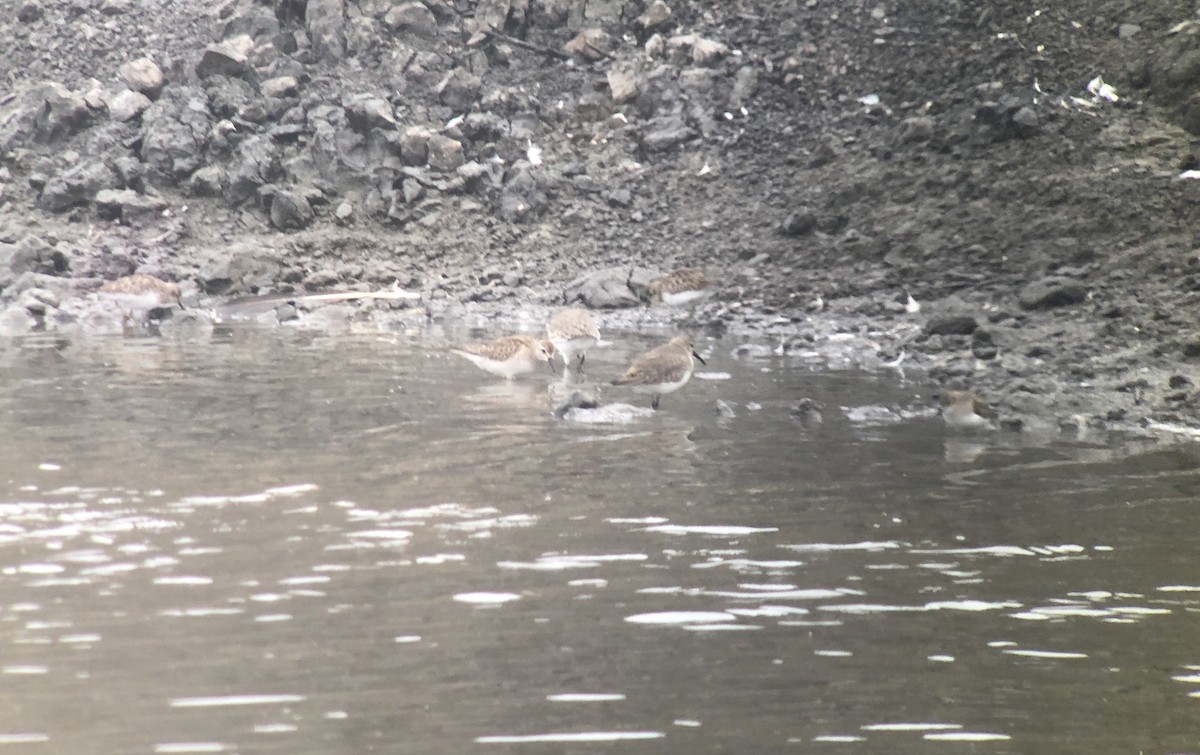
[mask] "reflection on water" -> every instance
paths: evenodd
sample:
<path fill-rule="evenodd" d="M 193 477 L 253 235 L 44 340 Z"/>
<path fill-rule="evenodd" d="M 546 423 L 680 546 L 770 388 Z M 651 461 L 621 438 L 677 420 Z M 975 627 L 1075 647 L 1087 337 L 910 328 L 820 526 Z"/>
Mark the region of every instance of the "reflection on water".
<path fill-rule="evenodd" d="M 27 341 L 0 346 L 0 722 L 0 744 L 31 752 L 704 752 L 847 751 L 845 744 L 881 752 L 959 752 L 1084 752 L 1189 751 L 1200 738 L 1200 585 L 1194 559 L 1196 452 L 1186 445 L 1123 458 L 1110 447 L 992 435 L 952 436 L 914 402 L 915 388 L 853 374 L 819 375 L 777 356 L 733 359 L 731 342 L 705 343 L 715 380 L 695 380 L 657 412 L 626 413 L 619 422 L 555 421 L 548 375 L 501 383 L 444 354 L 440 341 L 417 333 L 331 337 L 232 330 L 203 343 L 162 340 Z M 631 335 L 589 355 L 589 372 L 600 385 L 650 342 Z M 823 423 L 798 423 L 789 410 L 805 395 L 825 407 Z M 863 407 L 900 407 L 899 421 L 856 421 Z"/>

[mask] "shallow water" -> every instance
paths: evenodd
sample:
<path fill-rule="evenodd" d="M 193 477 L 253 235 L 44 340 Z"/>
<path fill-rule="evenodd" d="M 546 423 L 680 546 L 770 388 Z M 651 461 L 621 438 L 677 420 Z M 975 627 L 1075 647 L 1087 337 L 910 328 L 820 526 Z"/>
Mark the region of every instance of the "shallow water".
<path fill-rule="evenodd" d="M 1196 568 L 1198 453 L 1187 445 L 1127 456 L 1101 444 L 949 434 L 929 415 L 888 423 L 886 413 L 841 410 L 873 406 L 916 408 L 917 386 L 855 373 L 819 374 L 783 357 L 733 358 L 735 339 L 702 342 L 710 375 L 663 399 L 663 410 L 622 423 L 563 422 L 549 416 L 547 370 L 506 385 L 445 353 L 443 332 L 341 335 L 233 329 L 199 343 L 152 339 L 28 340 L 0 345 L 0 744 L 16 752 L 547 753 L 956 752 L 1195 752 L 1200 741 L 1200 573 Z M 612 345 L 589 356 L 588 370 L 607 378 L 657 337 L 611 335 Z M 826 406 L 823 425 L 802 426 L 787 411 L 803 395 Z M 605 399 L 644 405 L 647 399 L 613 390 Z M 721 398 L 737 416 L 713 412 Z"/>

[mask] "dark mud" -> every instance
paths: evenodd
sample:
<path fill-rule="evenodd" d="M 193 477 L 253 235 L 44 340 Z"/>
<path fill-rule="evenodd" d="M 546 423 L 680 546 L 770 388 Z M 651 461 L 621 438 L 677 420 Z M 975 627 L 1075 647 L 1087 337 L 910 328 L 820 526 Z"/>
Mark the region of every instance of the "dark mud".
<path fill-rule="evenodd" d="M 261 320 L 362 321 L 383 327 L 430 318 L 496 319 L 535 326 L 541 313 L 572 296 L 597 305 L 636 305 L 638 275 L 695 264 L 726 281 L 718 297 L 689 317 L 688 327 L 730 332 L 761 347 L 878 369 L 897 361 L 935 386 L 974 388 L 1006 416 L 1042 426 L 1130 430 L 1160 423 L 1200 425 L 1200 260 L 1194 243 L 1200 187 L 1184 173 L 1197 165 L 1199 33 L 1191 3 L 1061 2 L 1050 8 L 958 2 L 635 2 L 631 0 L 506 0 L 406 2 L 327 0 L 132 3 L 125 0 L 23 0 L 0 23 L 7 92 L 0 99 L 0 327 L 7 334 L 93 324 L 81 299 L 101 281 L 138 270 L 181 282 L 192 309 L 203 313 L 239 297 L 399 287 L 421 299 L 272 307 L 256 314 Z M 675 316 L 633 306 L 606 317 L 613 326 L 661 323 Z M 636 266 L 634 291 L 604 289 L 583 276 L 609 268 L 627 280 Z"/>

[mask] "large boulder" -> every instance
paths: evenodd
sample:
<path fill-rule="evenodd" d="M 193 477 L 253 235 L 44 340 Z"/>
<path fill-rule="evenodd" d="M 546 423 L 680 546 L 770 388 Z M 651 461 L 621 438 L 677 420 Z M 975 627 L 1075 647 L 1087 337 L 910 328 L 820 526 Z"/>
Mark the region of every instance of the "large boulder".
<path fill-rule="evenodd" d="M 36 236 L 25 236 L 13 244 L 0 244 L 0 291 L 4 291 L 14 284 L 23 274 L 36 273 L 50 275 L 63 273 L 70 267 L 65 255 Z"/>
<path fill-rule="evenodd" d="M 305 9 L 305 21 L 313 51 L 320 58 L 327 61 L 337 61 L 342 59 L 346 54 L 345 21 L 346 9 L 344 0 L 308 0 Z"/>
<path fill-rule="evenodd" d="M 256 45 L 250 35 L 240 35 L 216 44 L 211 44 L 206 47 L 196 67 L 196 75 L 203 80 L 217 75 L 249 79 L 253 77 L 254 71 L 250 64 L 250 55 Z"/>
<path fill-rule="evenodd" d="M 175 182 L 185 178 L 202 165 L 204 153 L 209 141 L 213 124 L 207 105 L 207 99 L 202 91 L 186 87 L 173 87 L 162 97 L 143 112 L 142 121 L 140 158 L 148 165 L 152 176 Z"/>
<path fill-rule="evenodd" d="M 164 87 L 164 76 L 160 68 L 153 60 L 144 57 L 127 62 L 120 67 L 119 74 L 130 89 L 139 92 L 153 100 L 158 97 Z"/>
<path fill-rule="evenodd" d="M 276 180 L 280 175 L 279 150 L 271 139 L 264 135 L 253 135 L 238 144 L 227 172 L 228 187 L 227 192 L 229 201 L 234 204 L 240 204 L 254 197 L 259 188 Z"/>
<path fill-rule="evenodd" d="M 1073 280 L 1056 276 L 1049 276 L 1026 286 L 1019 294 L 1019 302 L 1022 308 L 1029 310 L 1053 308 L 1081 303 L 1087 298 L 1087 289 L 1081 284 Z"/>
<path fill-rule="evenodd" d="M 638 268 L 620 267 L 610 267 L 583 274 L 567 285 L 564 291 L 564 302 L 568 304 L 581 303 L 592 308 L 607 309 L 633 307 L 644 303 L 637 293 L 630 285 L 630 280 L 638 273 Z"/>
<path fill-rule="evenodd" d="M 45 145 L 58 144 L 83 130 L 91 124 L 94 113 L 82 96 L 75 94 L 56 82 L 44 82 L 22 89 L 18 96 L 10 98 L 0 106 L 0 152 L 5 152 L 21 144 L 29 142 Z"/>
<path fill-rule="evenodd" d="M 89 204 L 100 190 L 116 186 L 119 182 L 115 173 L 108 165 L 100 161 L 90 161 L 77 164 L 51 177 L 42 190 L 38 203 L 42 208 L 52 212 L 61 212 L 77 206 Z"/>

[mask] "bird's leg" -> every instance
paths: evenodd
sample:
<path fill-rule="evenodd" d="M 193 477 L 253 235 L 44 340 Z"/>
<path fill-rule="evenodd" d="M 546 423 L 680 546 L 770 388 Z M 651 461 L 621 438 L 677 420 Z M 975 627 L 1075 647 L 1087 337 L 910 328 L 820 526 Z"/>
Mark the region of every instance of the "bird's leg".
<path fill-rule="evenodd" d="M 651 404 L 653 410 L 658 410 L 661 396 L 659 395 L 654 395 Z"/>
<path fill-rule="evenodd" d="M 586 355 L 586 352 L 581 352 L 578 358 L 578 365 L 577 370 L 581 375 L 583 372 L 583 367 Z"/>

